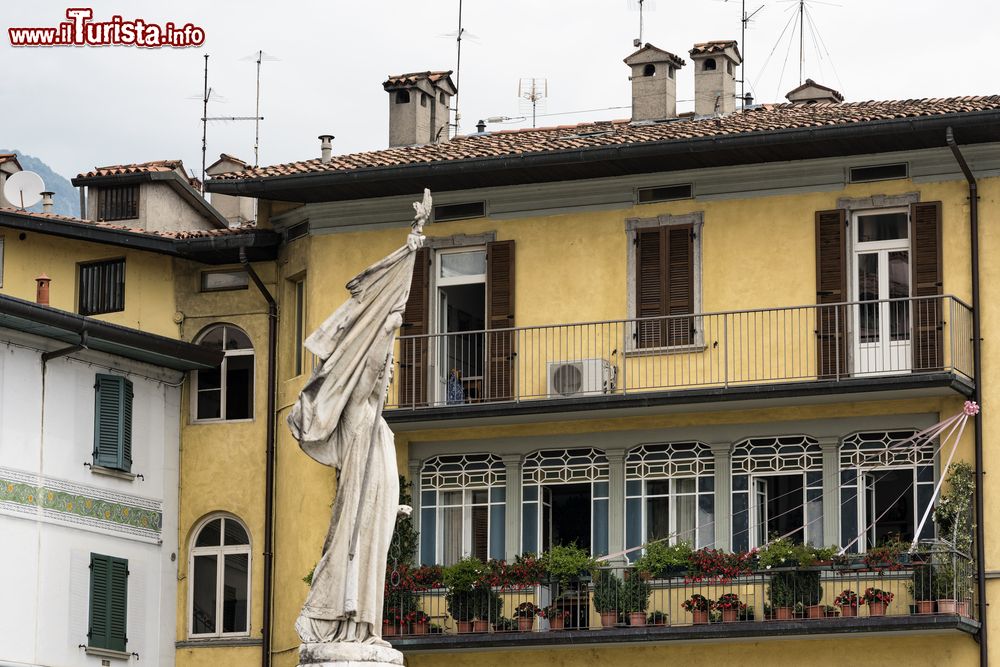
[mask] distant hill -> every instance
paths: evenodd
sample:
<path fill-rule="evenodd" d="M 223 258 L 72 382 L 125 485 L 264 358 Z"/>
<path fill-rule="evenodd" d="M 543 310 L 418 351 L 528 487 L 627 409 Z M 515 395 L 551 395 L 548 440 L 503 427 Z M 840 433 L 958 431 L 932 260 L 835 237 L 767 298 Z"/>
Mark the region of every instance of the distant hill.
<path fill-rule="evenodd" d="M 22 152 L 16 149 L 0 149 L 0 153 L 15 153 L 18 157 L 18 162 L 24 170 L 36 172 L 42 179 L 47 189 L 54 192 L 54 212 L 64 215 L 79 217 L 79 191 L 73 186 L 69 180 L 54 171 L 40 159 Z M 41 202 L 28 210 L 41 212 Z"/>

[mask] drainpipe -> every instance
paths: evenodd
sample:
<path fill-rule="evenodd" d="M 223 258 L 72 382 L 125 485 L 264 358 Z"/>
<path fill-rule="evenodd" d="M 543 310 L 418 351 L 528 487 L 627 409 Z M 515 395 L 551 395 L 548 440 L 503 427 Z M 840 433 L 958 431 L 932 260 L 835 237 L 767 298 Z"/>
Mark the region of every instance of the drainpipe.
<path fill-rule="evenodd" d="M 979 264 L 978 184 L 954 137 L 952 127 L 947 127 L 946 140 L 969 185 L 970 223 L 971 244 L 973 353 L 975 383 L 974 399 L 982 408 L 982 367 Z M 986 667 L 989 661 L 986 613 L 987 608 L 986 593 L 984 534 L 984 502 L 983 493 L 984 485 L 982 425 L 982 409 L 975 416 L 975 435 L 974 439 L 976 480 L 975 491 L 975 525 L 977 584 L 980 650 L 980 665 Z"/>
<path fill-rule="evenodd" d="M 263 597 L 262 648 L 261 667 L 271 667 L 272 622 L 274 482 L 275 468 L 275 434 L 277 322 L 278 310 L 276 301 L 246 257 L 245 245 L 239 248 L 239 261 L 268 304 L 268 344 L 266 428 L 265 498 Z"/>

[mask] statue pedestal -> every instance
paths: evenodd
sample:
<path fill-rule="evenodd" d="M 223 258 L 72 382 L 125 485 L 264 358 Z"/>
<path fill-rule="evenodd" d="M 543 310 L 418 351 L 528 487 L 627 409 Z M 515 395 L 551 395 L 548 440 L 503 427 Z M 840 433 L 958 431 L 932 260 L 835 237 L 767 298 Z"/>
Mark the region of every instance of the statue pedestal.
<path fill-rule="evenodd" d="M 370 644 L 351 642 L 331 642 L 327 643 L 304 643 L 300 645 L 299 654 L 299 667 L 401 667 L 404 663 L 402 653 L 390 647 Z"/>

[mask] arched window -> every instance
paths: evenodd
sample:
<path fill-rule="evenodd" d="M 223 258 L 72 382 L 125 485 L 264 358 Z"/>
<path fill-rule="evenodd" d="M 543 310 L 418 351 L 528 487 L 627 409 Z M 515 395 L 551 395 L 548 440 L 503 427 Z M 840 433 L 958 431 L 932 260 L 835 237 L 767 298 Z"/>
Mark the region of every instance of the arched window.
<path fill-rule="evenodd" d="M 935 444 L 928 439 L 912 440 L 913 430 L 854 433 L 844 438 L 840 450 L 841 492 L 841 542 L 843 546 L 855 542 L 848 551 L 859 552 L 897 536 L 907 542 L 912 540 L 918 523 L 931 499 L 935 482 Z M 927 520 L 919 539 L 933 539 L 934 524 Z"/>
<path fill-rule="evenodd" d="M 648 77 L 654 76 L 656 71 L 656 66 L 652 63 L 647 63 L 643 69 L 643 76 Z"/>
<path fill-rule="evenodd" d="M 224 358 L 218 369 L 196 371 L 194 375 L 193 400 L 194 419 L 198 421 L 251 419 L 253 415 L 254 399 L 254 352 L 252 344 L 247 334 L 237 327 L 228 324 L 211 326 L 196 340 L 200 345 L 224 351 Z"/>
<path fill-rule="evenodd" d="M 716 62 L 714 58 L 708 58 L 703 61 L 703 71 L 712 71 L 716 70 Z"/>
<path fill-rule="evenodd" d="M 234 517 L 217 515 L 204 521 L 195 532 L 192 543 L 188 577 L 190 582 L 188 611 L 190 636 L 197 637 L 249 635 L 249 605 L 251 550 L 248 533 L 244 525 Z"/>
<path fill-rule="evenodd" d="M 608 554 L 609 486 L 609 465 L 604 452 L 593 448 L 557 449 L 536 451 L 525 457 L 522 473 L 522 551 L 546 551 L 555 545 L 575 543 L 597 555 Z"/>
<path fill-rule="evenodd" d="M 395 104 L 406 104 L 410 102 L 410 96 L 408 91 L 404 90 L 397 90 L 395 96 Z"/>
<path fill-rule="evenodd" d="M 670 543 L 687 542 L 698 548 L 714 546 L 714 458 L 709 446 L 698 442 L 678 442 L 676 443 L 645 444 L 631 450 L 626 457 L 626 549 L 637 547 L 651 540 L 669 538 Z M 629 554 L 632 560 L 640 555 L 637 550 Z"/>
<path fill-rule="evenodd" d="M 464 557 L 474 556 L 484 561 L 490 558 L 503 559 L 505 554 L 505 528 L 506 470 L 501 458 L 491 454 L 467 454 L 432 457 L 424 463 L 421 470 L 420 488 L 421 494 L 421 564 L 451 565 Z"/>
<path fill-rule="evenodd" d="M 773 537 L 784 536 L 794 542 L 823 546 L 822 475 L 822 451 L 816 440 L 804 435 L 750 438 L 735 444 L 732 456 L 732 547 L 734 551 L 745 551 L 751 546 L 760 547 Z"/>

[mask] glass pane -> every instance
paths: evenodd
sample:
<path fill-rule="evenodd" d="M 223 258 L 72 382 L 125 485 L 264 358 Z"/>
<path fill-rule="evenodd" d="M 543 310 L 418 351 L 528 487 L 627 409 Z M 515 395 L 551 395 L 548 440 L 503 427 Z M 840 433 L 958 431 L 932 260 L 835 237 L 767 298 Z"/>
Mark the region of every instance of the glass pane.
<path fill-rule="evenodd" d="M 594 482 L 592 489 L 592 494 L 594 498 L 605 498 L 609 497 L 609 482 Z"/>
<path fill-rule="evenodd" d="M 197 372 L 197 385 L 199 390 L 220 389 L 221 387 L 221 373 L 220 369 L 211 369 L 209 370 L 202 370 Z"/>
<path fill-rule="evenodd" d="M 471 501 L 472 504 L 487 504 L 489 501 L 489 495 L 488 490 L 484 489 L 474 490 L 470 491 Z"/>
<path fill-rule="evenodd" d="M 208 556 L 196 556 L 194 560 L 192 612 L 191 626 L 194 634 L 211 633 L 216 632 L 216 592 L 217 556 L 212 555 Z"/>
<path fill-rule="evenodd" d="M 626 519 L 625 528 L 626 548 L 635 548 L 643 543 L 641 532 L 641 499 L 637 498 L 630 498 L 626 500 Z M 633 552 L 630 556 L 631 561 L 637 558 L 640 554 Z"/>
<path fill-rule="evenodd" d="M 552 527 L 551 504 L 547 502 L 543 502 L 541 512 L 541 539 L 540 550 L 545 551 L 549 550 L 553 546 L 552 541 Z"/>
<path fill-rule="evenodd" d="M 880 241 L 908 238 L 908 214 L 904 212 L 897 212 L 858 216 L 858 242 Z"/>
<path fill-rule="evenodd" d="M 592 554 L 598 556 L 608 554 L 609 529 L 608 525 L 609 505 L 608 499 L 599 499 L 593 501 L 593 519 Z"/>
<path fill-rule="evenodd" d="M 807 501 L 805 514 L 806 528 L 806 539 L 809 544 L 818 547 L 824 546 L 823 531 L 823 517 L 822 488 L 817 489 L 808 489 L 806 493 Z"/>
<path fill-rule="evenodd" d="M 440 259 L 440 277 L 447 278 L 465 276 L 480 276 L 486 274 L 486 254 L 484 250 L 466 252 L 441 254 Z"/>
<path fill-rule="evenodd" d="M 220 272 L 208 272 L 202 274 L 202 290 L 215 290 L 238 289 L 247 288 L 249 279 L 247 272 L 241 271 L 222 271 Z"/>
<path fill-rule="evenodd" d="M 221 534 L 221 519 L 216 519 L 207 523 L 201 530 L 197 538 L 195 546 L 197 547 L 220 546 Z"/>
<path fill-rule="evenodd" d="M 245 632 L 247 628 L 248 570 L 249 554 L 230 554 L 225 556 L 224 567 L 223 612 L 223 632 Z"/>
<path fill-rule="evenodd" d="M 696 478 L 679 478 L 675 480 L 675 489 L 677 494 L 694 493 L 696 489 Z"/>
<path fill-rule="evenodd" d="M 910 297 L 910 270 L 907 251 L 896 251 L 888 253 L 889 287 L 889 295 L 890 299 L 905 298 Z M 909 336 L 910 325 L 909 320 L 909 303 L 904 301 L 890 303 L 891 340 L 907 340 Z"/>
<path fill-rule="evenodd" d="M 421 543 L 420 550 L 420 559 L 422 565 L 431 565 L 436 564 L 436 510 L 430 509 L 421 509 L 420 538 Z"/>
<path fill-rule="evenodd" d="M 436 505 L 436 491 L 425 491 L 427 490 L 421 492 L 421 505 L 424 507 L 430 507 Z"/>
<path fill-rule="evenodd" d="M 442 560 L 441 564 L 447 566 L 458 562 L 462 557 L 462 507 L 450 507 L 441 510 Z"/>
<path fill-rule="evenodd" d="M 878 270 L 878 253 L 866 253 L 857 255 L 858 287 L 858 301 L 877 301 L 879 297 Z M 861 343 L 870 343 L 878 341 L 879 317 L 879 305 L 874 304 L 859 305 L 859 338 Z"/>
<path fill-rule="evenodd" d="M 225 350 L 252 349 L 252 345 L 247 335 L 237 328 L 227 326 L 225 329 Z"/>
<path fill-rule="evenodd" d="M 857 487 L 853 484 L 843 486 L 841 490 L 841 546 L 847 545 L 854 540 L 858 535 L 858 520 Z M 857 553 L 857 543 L 847 550 L 852 553 Z"/>
<path fill-rule="evenodd" d="M 695 545 L 698 548 L 714 545 L 715 541 L 714 508 L 714 496 L 710 494 L 701 494 L 698 500 L 698 539 Z"/>
<path fill-rule="evenodd" d="M 709 475 L 704 475 L 698 478 L 698 488 L 700 492 L 710 492 L 714 491 L 714 477 Z"/>
<path fill-rule="evenodd" d="M 646 503 L 646 539 L 649 540 L 666 538 L 670 535 L 669 522 L 669 508 L 670 504 L 669 497 L 661 497 L 647 498 Z"/>
<path fill-rule="evenodd" d="M 490 545 L 489 554 L 490 558 L 501 559 L 505 558 L 505 507 L 502 505 L 495 505 L 490 508 Z"/>
<path fill-rule="evenodd" d="M 242 525 L 238 522 L 228 518 L 224 523 L 224 545 L 242 545 L 249 544 L 248 536 Z"/>
<path fill-rule="evenodd" d="M 696 496 L 692 495 L 678 496 L 675 500 L 675 515 L 676 537 L 677 541 L 689 542 L 693 543 L 696 539 L 695 528 L 695 516 Z"/>
<path fill-rule="evenodd" d="M 522 497 L 525 502 L 532 502 L 538 500 L 538 487 L 534 485 L 523 487 L 522 493 Z"/>
<path fill-rule="evenodd" d="M 732 499 L 733 510 L 732 525 L 733 536 L 732 537 L 732 552 L 746 551 L 749 547 L 749 524 L 748 493 L 734 493 Z M 739 476 L 746 480 L 746 475 L 734 476 L 734 488 L 735 486 L 735 481 Z"/>
<path fill-rule="evenodd" d="M 490 491 L 490 498 L 492 503 L 501 503 L 505 502 L 506 496 L 506 491 L 505 487 L 493 487 Z"/>
<path fill-rule="evenodd" d="M 253 372 L 254 358 L 251 354 L 242 356 L 231 356 L 226 358 L 226 419 L 248 419 L 252 417 L 253 395 Z"/>
<path fill-rule="evenodd" d="M 489 559 L 488 541 L 489 535 L 489 508 L 485 506 L 475 506 L 471 508 L 471 555 L 479 559 L 484 562 Z"/>
<path fill-rule="evenodd" d="M 217 419 L 221 417 L 221 389 L 215 389 L 206 391 L 198 391 L 197 396 L 196 419 Z"/>
<path fill-rule="evenodd" d="M 646 483 L 646 493 L 648 496 L 663 495 L 669 495 L 670 491 L 670 484 L 669 480 L 648 480 Z"/>
<path fill-rule="evenodd" d="M 639 480 L 630 480 L 626 482 L 626 495 L 631 497 L 632 496 L 641 496 L 641 486 L 642 482 Z"/>
<path fill-rule="evenodd" d="M 224 327 L 217 326 L 205 333 L 200 340 L 199 344 L 210 348 L 219 350 L 223 349 Z"/>
<path fill-rule="evenodd" d="M 538 526 L 538 507 L 537 503 L 525 503 L 522 508 L 522 541 L 521 550 L 524 552 L 538 552 L 537 536 Z"/>
<path fill-rule="evenodd" d="M 439 496 L 441 506 L 462 506 L 463 493 L 462 491 L 442 491 Z"/>

